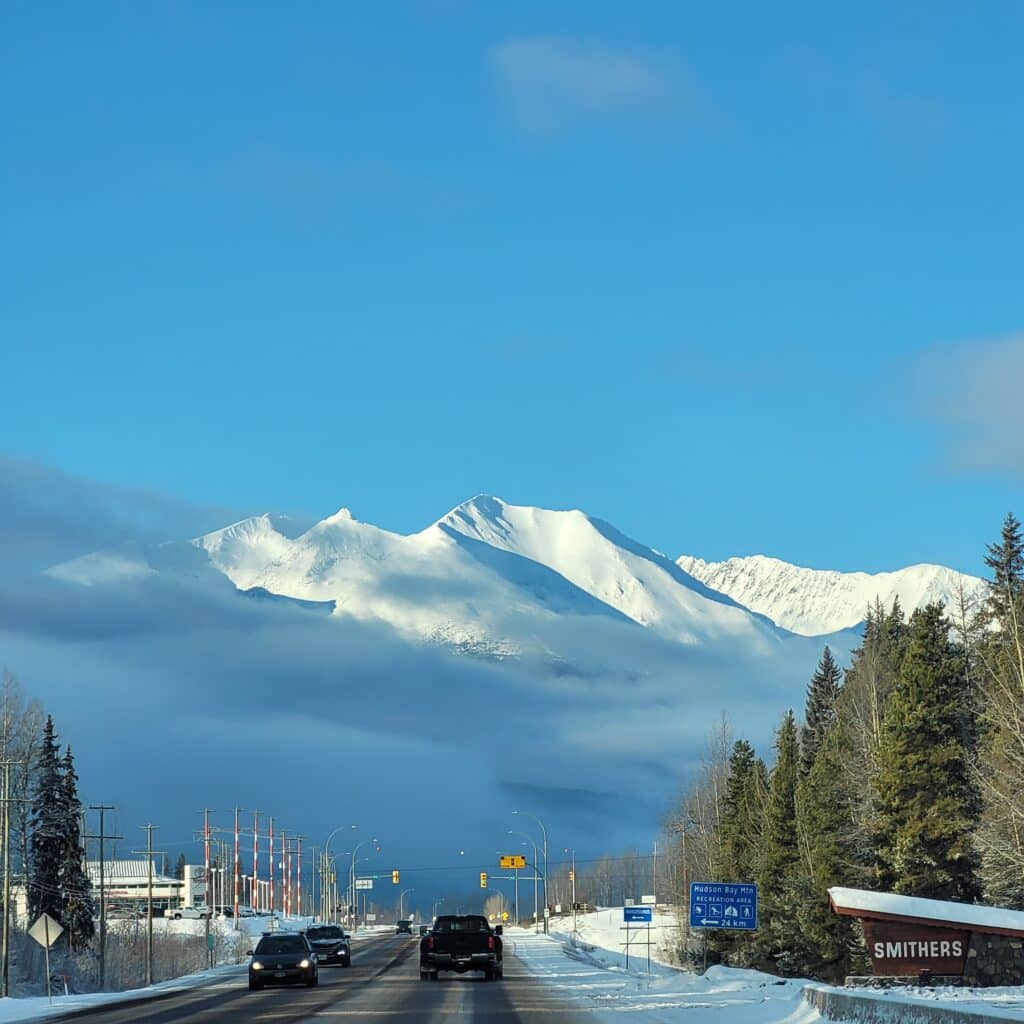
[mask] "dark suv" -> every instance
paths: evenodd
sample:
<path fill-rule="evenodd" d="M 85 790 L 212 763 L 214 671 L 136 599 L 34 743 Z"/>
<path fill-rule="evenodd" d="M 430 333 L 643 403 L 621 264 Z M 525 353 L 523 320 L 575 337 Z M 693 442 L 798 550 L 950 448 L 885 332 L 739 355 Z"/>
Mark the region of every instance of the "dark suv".
<path fill-rule="evenodd" d="M 351 963 L 351 950 L 349 938 L 341 927 L 337 925 L 318 925 L 307 928 L 304 933 L 317 956 L 318 965 L 336 964 L 345 967 L 349 967 Z"/>
<path fill-rule="evenodd" d="M 265 933 L 254 950 L 249 953 L 251 958 L 248 971 L 249 989 L 260 990 L 267 984 L 303 983 L 310 987 L 318 985 L 318 972 L 317 957 L 306 937 L 300 933 Z"/>
<path fill-rule="evenodd" d="M 407 934 L 412 935 L 412 921 L 403 919 L 396 922 L 395 930 L 395 934 Z"/>

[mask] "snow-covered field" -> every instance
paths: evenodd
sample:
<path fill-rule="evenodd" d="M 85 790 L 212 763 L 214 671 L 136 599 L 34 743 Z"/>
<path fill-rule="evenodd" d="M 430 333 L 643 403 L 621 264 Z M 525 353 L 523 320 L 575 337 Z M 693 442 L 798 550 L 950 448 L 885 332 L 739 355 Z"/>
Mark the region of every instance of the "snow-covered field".
<path fill-rule="evenodd" d="M 38 1020 L 79 1010 L 149 997 L 158 997 L 167 993 L 199 988 L 234 990 L 243 982 L 248 962 L 243 960 L 156 984 L 147 988 L 114 993 L 75 994 L 68 996 L 55 992 L 51 1003 L 46 996 L 0 999 L 0 1023 Z M 203 921 L 154 919 L 154 931 L 168 934 L 203 935 L 205 927 Z M 239 918 L 237 934 L 248 936 L 254 943 L 269 926 L 268 918 Z M 352 939 L 355 944 L 371 936 L 392 932 L 392 926 L 369 926 L 361 929 Z M 279 922 L 279 930 L 294 930 L 310 926 L 310 918 L 286 918 Z M 215 931 L 226 935 L 235 934 L 234 922 L 220 920 L 213 923 Z M 117 921 L 111 923 L 112 928 L 117 927 Z"/>
<path fill-rule="evenodd" d="M 759 972 L 714 966 L 703 977 L 668 965 L 666 952 L 679 926 L 672 915 L 656 915 L 652 932 L 652 964 L 648 974 L 645 948 L 634 944 L 627 970 L 622 946 L 622 908 L 614 908 L 579 917 L 577 934 L 573 936 L 571 921 L 555 921 L 548 937 L 523 929 L 507 929 L 506 941 L 529 971 L 574 999 L 598 1021 L 621 1022 L 624 1014 L 642 1024 L 813 1024 L 825 1018 L 802 998 L 805 987 L 828 988 L 802 979 L 782 979 Z M 877 1019 L 899 1024 L 912 1006 L 943 1006 L 997 1020 L 1024 1021 L 1024 986 L 1012 988 L 972 989 L 939 989 L 909 988 L 895 994 L 871 990 L 843 989 L 837 991 L 870 998 L 879 1005 Z"/>

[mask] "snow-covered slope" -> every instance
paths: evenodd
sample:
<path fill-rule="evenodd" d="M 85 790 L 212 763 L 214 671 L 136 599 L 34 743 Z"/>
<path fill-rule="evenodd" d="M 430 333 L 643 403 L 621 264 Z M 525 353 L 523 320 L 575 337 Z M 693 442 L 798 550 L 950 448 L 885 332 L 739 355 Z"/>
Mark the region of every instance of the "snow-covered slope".
<path fill-rule="evenodd" d="M 920 564 L 895 571 L 874 574 L 816 570 L 796 566 L 774 558 L 757 555 L 748 557 L 735 557 L 722 562 L 708 562 L 692 556 L 682 556 L 676 562 L 684 571 L 750 609 L 766 616 L 782 628 L 806 636 L 820 636 L 855 626 L 864 620 L 867 608 L 879 599 L 886 608 L 897 598 L 907 614 L 927 603 L 942 600 L 949 606 L 958 601 L 961 583 L 968 602 L 976 604 L 984 597 L 985 581 L 938 565 Z"/>
<path fill-rule="evenodd" d="M 580 589 L 635 622 L 682 643 L 699 643 L 728 637 L 760 642 L 775 638 L 769 624 L 754 617 L 733 600 L 701 584 L 660 553 L 636 543 L 607 524 L 578 510 L 558 511 L 509 504 L 496 497 L 480 495 L 460 505 L 436 524 L 441 531 L 455 538 L 467 538 L 548 567 Z"/>
<path fill-rule="evenodd" d="M 491 496 L 477 496 L 422 531 L 405 537 L 356 520 L 345 508 L 293 539 L 282 534 L 268 515 L 249 519 L 195 540 L 214 566 L 242 590 L 259 588 L 273 594 L 314 601 L 333 601 L 337 614 L 384 621 L 413 636 L 447 640 L 492 642 L 513 650 L 543 620 L 562 615 L 599 615 L 649 628 L 661 636 L 685 644 L 738 640 L 758 649 L 778 643 L 780 632 L 769 622 L 693 579 L 668 559 L 578 511 L 553 511 L 511 505 Z"/>

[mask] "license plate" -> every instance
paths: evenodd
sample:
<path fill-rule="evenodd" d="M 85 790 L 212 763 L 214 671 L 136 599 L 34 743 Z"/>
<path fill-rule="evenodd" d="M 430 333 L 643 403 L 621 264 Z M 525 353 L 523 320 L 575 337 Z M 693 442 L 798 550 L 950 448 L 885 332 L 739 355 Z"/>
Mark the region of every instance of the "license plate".
<path fill-rule="evenodd" d="M 278 971 L 274 973 L 275 978 L 283 978 L 286 976 L 286 972 L 282 971 Z"/>

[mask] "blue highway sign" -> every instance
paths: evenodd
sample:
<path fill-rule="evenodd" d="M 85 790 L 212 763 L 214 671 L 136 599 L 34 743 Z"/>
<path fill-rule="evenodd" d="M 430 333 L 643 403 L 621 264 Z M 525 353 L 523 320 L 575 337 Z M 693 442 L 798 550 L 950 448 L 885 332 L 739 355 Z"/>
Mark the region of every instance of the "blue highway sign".
<path fill-rule="evenodd" d="M 653 918 L 653 908 L 641 906 L 635 906 L 631 907 L 624 907 L 624 921 L 627 923 L 651 923 Z"/>
<path fill-rule="evenodd" d="M 690 882 L 690 928 L 721 929 L 744 931 L 756 931 L 758 926 L 757 884 Z"/>

